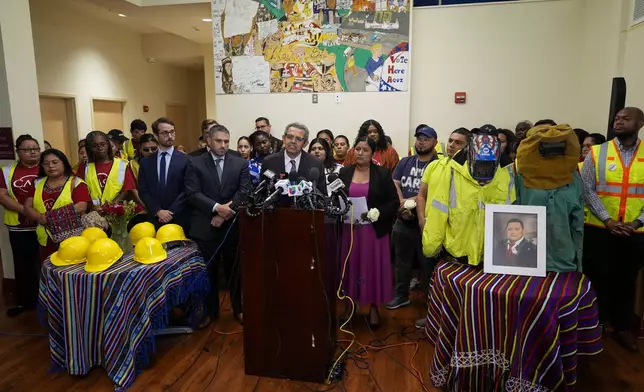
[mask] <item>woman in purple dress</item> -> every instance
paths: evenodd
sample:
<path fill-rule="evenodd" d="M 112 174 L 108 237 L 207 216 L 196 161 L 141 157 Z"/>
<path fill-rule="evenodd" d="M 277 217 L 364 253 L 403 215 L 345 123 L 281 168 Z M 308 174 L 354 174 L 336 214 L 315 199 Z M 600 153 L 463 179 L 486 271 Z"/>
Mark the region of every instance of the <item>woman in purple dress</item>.
<path fill-rule="evenodd" d="M 344 293 L 358 303 L 371 305 L 369 313 L 369 323 L 374 328 L 378 326 L 380 321 L 378 306 L 388 301 L 393 289 L 390 244 L 390 235 L 399 202 L 390 169 L 376 165 L 372 161 L 373 154 L 377 147 L 376 143 L 370 138 L 364 136 L 356 139 L 354 146 L 356 163 L 341 169 L 339 175 L 348 190 L 348 196 L 355 198 L 365 197 L 369 209 L 377 209 L 379 213 L 378 219 L 370 223 L 353 225 L 353 243 L 351 248 L 351 226 L 346 223 L 343 232 L 341 263 L 345 259 L 350 247 L 351 251 L 343 283 Z M 354 216 L 354 220 L 360 220 L 360 216 Z"/>

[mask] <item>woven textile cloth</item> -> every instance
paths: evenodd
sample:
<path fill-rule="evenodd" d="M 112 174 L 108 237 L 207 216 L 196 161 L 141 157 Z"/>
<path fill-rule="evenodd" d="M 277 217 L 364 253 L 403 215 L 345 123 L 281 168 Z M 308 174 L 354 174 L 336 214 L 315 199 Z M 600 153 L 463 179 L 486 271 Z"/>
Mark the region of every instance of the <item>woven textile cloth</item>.
<path fill-rule="evenodd" d="M 430 374 L 434 385 L 450 392 L 500 391 L 525 392 L 573 391 L 577 380 L 577 355 L 598 355 L 602 350 L 601 332 L 598 327 L 596 296 L 587 277 L 578 272 L 560 273 L 548 273 L 545 278 L 489 274 L 484 274 L 482 269 L 454 263 L 441 262 L 435 270 L 429 293 L 426 333 L 436 348 Z"/>
<path fill-rule="evenodd" d="M 169 250 L 167 260 L 156 264 L 144 265 L 133 261 L 131 251 L 108 270 L 100 273 L 86 273 L 83 264 L 66 267 L 54 267 L 48 258 L 43 264 L 40 285 L 40 319 L 48 328 L 53 370 L 66 370 L 69 374 L 78 375 L 87 374 L 93 366 L 102 366 L 115 384 L 115 391 L 124 391 L 132 385 L 136 376 L 149 362 L 150 356 L 154 351 L 154 331 L 166 327 L 169 309 L 189 300 L 200 304 L 209 289 L 206 266 L 195 244 Z"/>

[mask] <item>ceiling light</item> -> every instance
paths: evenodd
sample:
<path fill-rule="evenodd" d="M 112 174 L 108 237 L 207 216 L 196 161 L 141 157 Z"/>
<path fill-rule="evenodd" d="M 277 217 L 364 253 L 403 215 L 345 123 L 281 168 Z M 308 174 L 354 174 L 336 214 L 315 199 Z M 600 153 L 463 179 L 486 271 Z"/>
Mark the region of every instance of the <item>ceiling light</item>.
<path fill-rule="evenodd" d="M 202 21 L 205 22 L 212 22 L 212 19 L 210 18 L 203 18 Z"/>
<path fill-rule="evenodd" d="M 118 16 L 121 17 L 127 17 L 125 14 L 119 13 Z"/>

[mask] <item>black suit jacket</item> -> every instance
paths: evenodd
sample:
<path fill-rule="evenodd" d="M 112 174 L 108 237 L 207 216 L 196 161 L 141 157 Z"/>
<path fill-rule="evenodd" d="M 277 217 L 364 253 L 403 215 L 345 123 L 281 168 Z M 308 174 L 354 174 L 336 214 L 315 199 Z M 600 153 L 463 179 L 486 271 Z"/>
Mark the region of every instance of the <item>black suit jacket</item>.
<path fill-rule="evenodd" d="M 282 150 L 283 144 L 282 140 L 275 137 L 271 135 L 270 140 L 271 148 L 274 153 L 280 152 Z"/>
<path fill-rule="evenodd" d="M 188 155 L 191 157 L 198 157 L 202 155 L 207 152 L 208 152 L 207 147 L 204 147 L 191 152 Z M 241 155 L 238 151 L 234 150 L 230 150 L 226 153 L 234 156 L 241 157 Z"/>
<path fill-rule="evenodd" d="M 497 243 L 494 250 L 493 265 L 531 268 L 537 268 L 537 245 L 525 238 L 516 248 L 517 254 L 508 257 L 507 253 L 508 241 L 506 240 Z"/>
<path fill-rule="evenodd" d="M 374 208 L 378 209 L 380 213 L 379 219 L 373 224 L 377 237 L 380 238 L 390 233 L 394 223 L 398 209 L 400 205 L 398 195 L 392 178 L 392 174 L 390 170 L 372 163 L 370 167 L 369 188 L 367 203 L 369 209 Z M 351 165 L 342 168 L 339 173 L 339 177 L 343 182 L 345 186 L 347 195 L 349 194 L 353 176 L 355 171 L 355 165 Z"/>
<path fill-rule="evenodd" d="M 323 164 L 320 160 L 304 151 L 302 151 L 297 173 L 298 173 L 298 177 L 303 177 L 312 180 L 309 178 L 310 170 L 314 167 L 318 168 L 319 174 L 317 180 L 317 187 L 323 195 L 327 195 L 326 184 L 326 178 Z M 276 174 L 286 173 L 285 163 L 284 159 L 285 151 L 283 150 L 279 152 L 268 156 L 263 159 L 261 171 L 262 177 L 265 170 L 270 170 Z M 286 196 L 282 196 L 279 201 L 279 205 L 288 205 L 292 203 L 292 200 Z"/>
<path fill-rule="evenodd" d="M 148 220 L 158 226 L 159 224 L 156 214 L 159 210 L 169 210 L 174 214 L 173 223 L 179 224 L 185 228 L 189 222 L 184 184 L 184 177 L 187 165 L 190 159 L 187 155 L 179 151 L 175 147 L 171 158 L 166 181 L 166 187 L 162 190 L 159 189 L 159 179 L 157 167 L 158 152 L 141 159 L 138 180 L 138 184 L 139 196 L 144 203 L 148 213 Z"/>
<path fill-rule="evenodd" d="M 236 208 L 245 201 L 250 189 L 250 177 L 248 169 L 248 162 L 244 159 L 227 153 L 224 161 L 223 180 L 220 184 L 212 154 L 207 153 L 192 159 L 188 164 L 185 177 L 185 186 L 187 197 L 193 207 L 190 231 L 190 235 L 194 238 L 207 241 L 215 238 L 218 229 L 211 225 L 212 217 L 217 213 L 212 211 L 216 203 L 225 204 L 232 201 L 231 208 Z"/>

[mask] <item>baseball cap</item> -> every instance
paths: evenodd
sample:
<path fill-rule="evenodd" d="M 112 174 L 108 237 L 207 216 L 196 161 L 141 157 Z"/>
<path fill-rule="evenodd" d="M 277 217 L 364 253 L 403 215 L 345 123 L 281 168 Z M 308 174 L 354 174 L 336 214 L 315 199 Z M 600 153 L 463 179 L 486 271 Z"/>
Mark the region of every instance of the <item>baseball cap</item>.
<path fill-rule="evenodd" d="M 113 129 L 109 131 L 108 136 L 110 139 L 121 142 L 128 140 L 128 139 L 121 130 L 117 129 Z"/>
<path fill-rule="evenodd" d="M 433 128 L 429 127 L 425 127 L 418 129 L 415 134 L 414 137 L 422 136 L 431 137 L 435 139 L 437 139 L 437 134 L 435 130 Z"/>
<path fill-rule="evenodd" d="M 485 124 L 477 128 L 472 129 L 471 133 L 475 134 L 480 133 L 497 135 L 498 133 L 497 128 L 493 125 L 489 124 Z"/>

